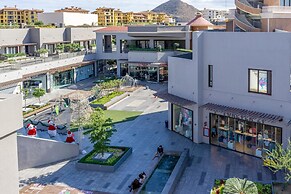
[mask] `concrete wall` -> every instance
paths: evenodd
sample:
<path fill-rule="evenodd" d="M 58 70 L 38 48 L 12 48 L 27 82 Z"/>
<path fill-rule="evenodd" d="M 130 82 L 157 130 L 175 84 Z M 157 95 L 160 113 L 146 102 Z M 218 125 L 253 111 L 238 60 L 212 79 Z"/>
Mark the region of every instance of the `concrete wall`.
<path fill-rule="evenodd" d="M 0 187 L 1 193 L 18 193 L 19 184 L 18 183 L 18 165 L 17 148 L 16 131 L 22 127 L 22 104 L 21 95 L 10 95 L 0 94 L 0 116 L 1 114 L 0 120 L 1 124 L 0 135 L 0 153 L 1 157 L 0 164 Z"/>
<path fill-rule="evenodd" d="M 55 24 L 60 27 L 69 26 L 74 26 L 89 25 L 91 26 L 92 24 L 96 26 L 98 23 L 98 15 L 96 14 L 87 14 L 77 13 L 59 12 L 54 12 L 50 13 L 39 13 L 38 16 L 38 20 L 42 21 L 45 24 Z"/>
<path fill-rule="evenodd" d="M 69 33 L 67 34 L 70 34 L 70 40 L 73 41 L 74 41 L 91 40 L 96 39 L 96 33 L 94 31 L 98 29 L 101 29 L 97 27 L 90 27 L 86 28 L 69 28 L 67 29 Z"/>
<path fill-rule="evenodd" d="M 77 144 L 71 144 L 44 139 L 37 138 L 18 135 L 17 137 L 18 155 L 18 160 L 19 170 L 34 167 L 64 160 L 78 156 L 79 152 L 79 148 Z"/>
<path fill-rule="evenodd" d="M 39 43 L 41 48 L 45 42 L 46 43 L 48 44 L 51 43 L 51 44 L 65 41 L 69 41 L 66 36 L 65 30 L 67 30 L 64 28 L 41 28 L 39 29 L 40 37 L 40 41 Z"/>
<path fill-rule="evenodd" d="M 168 57 L 174 55 L 174 51 L 157 52 L 155 51 L 152 52 L 148 51 L 132 51 L 128 52 L 128 61 L 137 62 L 168 62 Z"/>

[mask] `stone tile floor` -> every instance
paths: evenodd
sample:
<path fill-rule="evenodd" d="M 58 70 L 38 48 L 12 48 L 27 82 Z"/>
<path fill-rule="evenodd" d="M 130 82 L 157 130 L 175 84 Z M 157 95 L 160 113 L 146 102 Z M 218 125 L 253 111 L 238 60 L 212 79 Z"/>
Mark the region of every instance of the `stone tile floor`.
<path fill-rule="evenodd" d="M 149 85 L 153 90 L 140 89 L 122 101 L 111 107 L 111 109 L 122 110 L 143 110 L 143 114 L 133 121 L 122 123 L 116 125 L 118 131 L 112 136 L 111 145 L 120 145 L 133 147 L 133 154 L 113 173 L 106 173 L 77 170 L 75 167 L 78 158 L 68 161 L 41 167 L 23 170 L 19 172 L 20 188 L 32 182 L 61 185 L 66 185 L 80 189 L 114 193 L 129 193 L 128 186 L 137 175 L 143 171 L 147 171 L 154 162 L 152 158 L 158 145 L 162 144 L 167 150 L 181 150 L 188 147 L 190 151 L 190 157 L 189 164 L 180 180 L 175 192 L 178 194 L 189 194 L 187 193 L 200 194 L 209 193 L 215 178 L 221 178 L 236 177 L 245 178 L 254 181 L 270 182 L 272 180 L 278 181 L 283 180 L 282 175 L 273 175 L 267 168 L 263 167 L 261 159 L 238 153 L 214 146 L 203 144 L 196 144 L 178 134 L 168 130 L 164 126 L 164 122 L 167 118 L 167 110 L 168 104 L 162 100 L 154 97 L 155 91 L 164 89 L 166 86 L 156 85 Z M 86 151 L 90 151 L 93 148 L 86 136 L 82 144 Z M 136 106 L 126 106 L 135 100 L 139 100 Z"/>

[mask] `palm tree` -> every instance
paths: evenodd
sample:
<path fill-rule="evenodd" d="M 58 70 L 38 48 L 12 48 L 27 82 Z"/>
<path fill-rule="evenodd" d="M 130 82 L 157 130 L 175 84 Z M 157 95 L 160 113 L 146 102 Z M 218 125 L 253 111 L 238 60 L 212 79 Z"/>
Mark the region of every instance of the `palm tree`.
<path fill-rule="evenodd" d="M 225 186 L 223 192 L 225 194 L 258 194 L 258 191 L 256 185 L 251 181 L 244 179 L 234 178 L 230 178 L 226 180 Z"/>

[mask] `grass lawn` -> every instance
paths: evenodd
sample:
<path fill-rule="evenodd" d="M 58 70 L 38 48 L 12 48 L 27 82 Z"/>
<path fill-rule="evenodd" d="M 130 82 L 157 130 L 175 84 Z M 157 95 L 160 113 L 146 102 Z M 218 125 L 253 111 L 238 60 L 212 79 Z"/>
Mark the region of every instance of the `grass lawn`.
<path fill-rule="evenodd" d="M 92 104 L 101 104 L 103 105 L 108 102 L 115 97 L 122 95 L 124 92 L 120 91 L 115 91 L 117 92 L 113 92 L 107 95 L 102 97 L 102 98 L 97 99 L 92 102 Z"/>
<path fill-rule="evenodd" d="M 110 118 L 112 119 L 112 123 L 114 124 L 122 122 L 130 121 L 135 119 L 143 112 L 135 111 L 127 111 L 111 110 L 106 110 L 104 111 L 106 118 Z"/>
<path fill-rule="evenodd" d="M 122 147 L 110 146 L 108 150 L 108 152 L 112 152 L 113 154 L 113 156 L 106 161 L 98 161 L 93 159 L 93 158 L 97 153 L 97 151 L 95 150 L 91 151 L 90 153 L 85 156 L 78 162 L 82 163 L 97 164 L 113 166 L 129 149 L 128 147 Z"/>

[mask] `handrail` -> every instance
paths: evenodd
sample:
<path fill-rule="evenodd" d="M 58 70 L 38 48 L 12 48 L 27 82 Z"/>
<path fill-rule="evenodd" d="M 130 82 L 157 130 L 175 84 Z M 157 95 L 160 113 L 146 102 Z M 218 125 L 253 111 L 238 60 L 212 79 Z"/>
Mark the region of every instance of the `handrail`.
<path fill-rule="evenodd" d="M 259 28 L 257 28 L 252 25 L 246 18 L 245 15 L 240 15 L 236 13 L 235 16 L 235 24 L 240 28 L 245 31 L 250 32 L 259 32 L 262 30 Z"/>
<path fill-rule="evenodd" d="M 261 13 L 261 9 L 260 8 L 256 8 L 251 5 L 247 0 L 235 0 L 235 4 L 237 8 L 247 13 L 254 15 L 259 15 Z"/>

